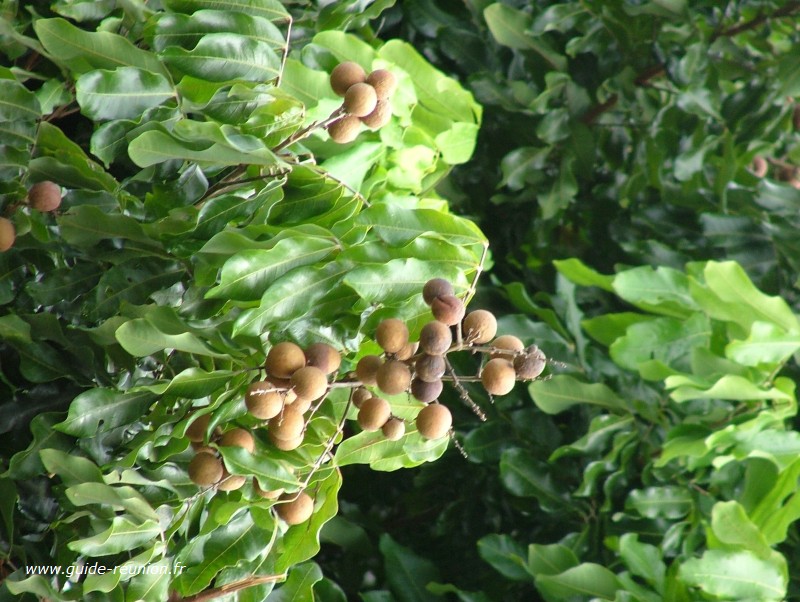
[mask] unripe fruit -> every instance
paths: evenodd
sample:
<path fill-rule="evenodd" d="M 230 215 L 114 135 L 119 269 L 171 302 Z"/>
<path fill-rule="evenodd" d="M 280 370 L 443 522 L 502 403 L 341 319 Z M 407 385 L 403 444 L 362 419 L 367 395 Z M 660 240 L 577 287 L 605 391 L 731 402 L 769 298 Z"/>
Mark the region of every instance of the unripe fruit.
<path fill-rule="evenodd" d="M 405 423 L 402 419 L 396 418 L 391 418 L 380 428 L 385 438 L 391 441 L 396 441 L 402 438 L 405 433 Z"/>
<path fill-rule="evenodd" d="M 246 483 L 246 477 L 242 475 L 235 475 L 225 474 L 216 488 L 221 491 L 231 491 L 239 489 Z"/>
<path fill-rule="evenodd" d="M 365 82 L 367 75 L 364 69 L 358 63 L 347 61 L 336 66 L 331 73 L 330 78 L 330 83 L 334 93 L 341 97 L 345 96 L 346 91 L 354 84 Z"/>
<path fill-rule="evenodd" d="M 436 298 L 440 296 L 453 295 L 454 291 L 452 284 L 447 280 L 440 278 L 435 278 L 430 280 L 424 285 L 422 293 L 426 304 L 431 305 Z"/>
<path fill-rule="evenodd" d="M 375 109 L 377 104 L 377 96 L 374 88 L 370 85 L 366 83 L 356 83 L 349 88 L 345 93 L 343 107 L 347 114 L 357 117 L 365 117 L 372 113 Z"/>
<path fill-rule="evenodd" d="M 484 367 L 481 376 L 481 381 L 487 392 L 493 395 L 505 395 L 513 389 L 516 379 L 516 375 L 513 364 L 508 360 L 500 358 L 496 358 L 488 361 Z"/>
<path fill-rule="evenodd" d="M 249 385 L 245 397 L 245 404 L 250 414 L 259 419 L 266 420 L 271 418 L 279 414 L 284 404 L 284 397 L 279 391 L 275 391 L 272 384 L 266 381 L 257 381 Z"/>
<path fill-rule="evenodd" d="M 193 442 L 201 442 L 205 440 L 205 435 L 209 425 L 211 417 L 211 414 L 204 414 L 193 421 L 185 432 L 187 438 Z"/>
<path fill-rule="evenodd" d="M 358 117 L 351 115 L 345 115 L 327 126 L 328 133 L 333 141 L 337 143 L 343 144 L 351 142 L 358 136 L 361 126 L 361 121 Z"/>
<path fill-rule="evenodd" d="M 234 429 L 226 432 L 220 440 L 218 445 L 223 446 L 234 446 L 243 448 L 252 454 L 255 449 L 255 442 L 251 433 L 245 429 L 239 428 Z"/>
<path fill-rule="evenodd" d="M 357 416 L 357 421 L 360 427 L 365 431 L 375 431 L 379 429 L 388 421 L 391 416 L 391 405 L 384 399 L 376 397 L 373 397 L 363 402 Z"/>
<path fill-rule="evenodd" d="M 427 439 L 438 439 L 446 435 L 449 431 L 452 425 L 452 416 L 448 408 L 441 404 L 435 403 L 427 406 L 421 409 L 416 419 L 416 425 L 417 429 L 422 436 Z"/>
<path fill-rule="evenodd" d="M 427 382 L 433 382 L 440 381 L 446 370 L 446 363 L 443 356 L 439 355 L 423 355 L 416 360 L 415 365 L 415 372 L 418 379 Z"/>
<path fill-rule="evenodd" d="M 42 181 L 33 185 L 28 192 L 27 203 L 31 208 L 41 212 L 46 212 L 53 211 L 59 207 L 62 199 L 60 186 L 50 181 Z"/>
<path fill-rule="evenodd" d="M 282 451 L 291 451 L 298 448 L 303 442 L 303 435 L 287 440 L 275 437 L 273 431 L 268 433 L 271 443 L 278 449 Z"/>
<path fill-rule="evenodd" d="M 409 359 L 414 356 L 419 346 L 419 342 L 409 342 L 399 351 L 395 353 L 395 359 L 404 361 Z"/>
<path fill-rule="evenodd" d="M 280 496 L 279 501 L 274 507 L 279 517 L 290 526 L 300 524 L 308 520 L 313 513 L 314 507 L 314 502 L 312 498 L 304 492 L 299 493 L 285 494 Z"/>
<path fill-rule="evenodd" d="M 375 339 L 382 349 L 388 353 L 396 353 L 401 350 L 408 343 L 409 331 L 404 321 L 394 318 L 389 318 L 381 321 L 377 327 L 375 335 Z"/>
<path fill-rule="evenodd" d="M 411 372 L 407 365 L 399 361 L 391 360 L 384 363 L 378 370 L 376 376 L 376 383 L 380 390 L 389 395 L 393 395 L 401 393 L 407 390 L 410 385 L 411 379 Z"/>
<path fill-rule="evenodd" d="M 524 348 L 524 343 L 517 337 L 513 335 L 502 335 L 496 338 L 491 344 L 492 347 L 500 349 L 507 350 L 514 352 L 521 352 Z M 517 353 L 510 353 L 496 352 L 491 354 L 490 358 L 501 358 L 509 360 L 513 360 Z"/>
<path fill-rule="evenodd" d="M 359 360 L 356 367 L 356 374 L 358 379 L 365 385 L 375 385 L 378 370 L 383 363 L 383 359 L 375 355 L 366 355 Z"/>
<path fill-rule="evenodd" d="M 467 342 L 478 344 L 486 343 L 492 340 L 496 334 L 498 325 L 495 316 L 489 311 L 478 309 L 467 314 L 462 325 L 462 331 Z"/>
<path fill-rule="evenodd" d="M 10 220 L 4 217 L 0 217 L 0 252 L 5 252 L 13 246 L 16 236 L 16 231 L 14 225 Z"/>
<path fill-rule="evenodd" d="M 756 176 L 760 178 L 764 177 L 768 172 L 768 163 L 764 158 L 760 156 L 755 156 L 751 164 L 751 169 Z"/>
<path fill-rule="evenodd" d="M 320 398 L 326 393 L 328 384 L 326 376 L 324 372 L 318 368 L 311 366 L 306 366 L 297 370 L 292 376 L 290 380 L 294 391 L 297 396 L 298 400 L 305 400 L 312 401 Z"/>
<path fill-rule="evenodd" d="M 414 398 L 424 403 L 429 403 L 437 399 L 443 390 L 443 384 L 441 380 L 431 382 L 427 382 L 415 377 L 411 384 L 411 393 Z"/>
<path fill-rule="evenodd" d="M 527 380 L 537 378 L 543 371 L 546 365 L 546 355 L 535 345 L 531 345 L 525 351 L 525 355 L 520 355 L 514 358 L 513 364 L 517 378 Z"/>
<path fill-rule="evenodd" d="M 371 72 L 366 79 L 366 83 L 370 84 L 375 89 L 378 100 L 385 100 L 391 97 L 396 91 L 398 84 L 396 76 L 392 72 L 385 69 L 378 69 Z"/>
<path fill-rule="evenodd" d="M 354 391 L 352 397 L 352 401 L 356 408 L 360 408 L 364 401 L 373 397 L 372 393 L 367 389 L 363 387 L 360 387 Z"/>
<path fill-rule="evenodd" d="M 302 349 L 296 344 L 289 342 L 281 342 L 272 347 L 267 355 L 265 368 L 271 376 L 281 379 L 285 379 L 290 378 L 295 371 L 305 366 L 306 359 Z"/>
<path fill-rule="evenodd" d="M 313 366 L 323 371 L 326 375 L 331 374 L 337 371 L 341 364 L 341 356 L 338 351 L 328 344 L 322 343 L 312 343 L 305 351 L 308 366 Z"/>
<path fill-rule="evenodd" d="M 430 355 L 442 355 L 447 352 L 452 343 L 452 334 L 450 328 L 442 322 L 438 321 L 433 321 L 424 325 L 420 333 L 420 337 L 419 346 L 422 351 Z"/>
<path fill-rule="evenodd" d="M 222 462 L 212 454 L 203 452 L 195 454 L 188 467 L 189 478 L 196 484 L 200 486 L 210 486 L 220 481 L 224 474 L 224 470 Z"/>
<path fill-rule="evenodd" d="M 276 499 L 285 492 L 283 488 L 273 490 L 265 490 L 261 488 L 257 480 L 254 477 L 253 482 L 253 487 L 254 493 L 263 498 L 268 499 Z"/>
<path fill-rule="evenodd" d="M 286 406 L 281 414 L 271 419 L 268 424 L 270 433 L 275 437 L 286 441 L 294 439 L 302 435 L 305 424 L 303 414 L 291 406 Z"/>
<path fill-rule="evenodd" d="M 465 307 L 462 301 L 453 295 L 444 295 L 436 297 L 431 304 L 431 309 L 435 319 L 450 326 L 457 324 L 464 318 L 465 312 Z"/>
<path fill-rule="evenodd" d="M 392 106 L 390 100 L 378 100 L 375 108 L 371 113 L 361 118 L 362 122 L 371 129 L 376 130 L 386 125 L 391 120 L 392 114 Z"/>

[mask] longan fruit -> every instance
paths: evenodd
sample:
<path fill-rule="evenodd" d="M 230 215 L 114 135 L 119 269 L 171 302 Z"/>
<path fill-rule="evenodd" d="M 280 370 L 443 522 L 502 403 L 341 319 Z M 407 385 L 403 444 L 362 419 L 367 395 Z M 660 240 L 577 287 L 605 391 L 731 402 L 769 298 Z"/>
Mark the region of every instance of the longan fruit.
<path fill-rule="evenodd" d="M 426 304 L 431 305 L 436 298 L 440 296 L 450 295 L 454 295 L 454 288 L 450 282 L 441 278 L 433 278 L 424 285 L 422 293 Z"/>
<path fill-rule="evenodd" d="M 353 404 L 356 408 L 360 408 L 364 401 L 373 397 L 372 393 L 367 389 L 363 387 L 359 387 L 353 392 L 352 399 Z"/>
<path fill-rule="evenodd" d="M 282 342 L 273 346 L 268 353 L 265 366 L 268 373 L 272 376 L 281 379 L 288 379 L 297 370 L 305 366 L 306 359 L 302 349 L 297 345 L 291 342 Z"/>
<path fill-rule="evenodd" d="M 391 416 L 391 406 L 385 399 L 377 397 L 372 397 L 363 402 L 358 412 L 357 421 L 360 427 L 365 431 L 375 431 L 379 429 L 388 421 Z"/>
<path fill-rule="evenodd" d="M 314 502 L 312 498 L 304 492 L 290 494 L 286 493 L 281 495 L 278 502 L 274 505 L 277 514 L 286 523 L 291 526 L 303 523 L 309 519 L 313 513 L 314 507 Z"/>
<path fill-rule="evenodd" d="M 443 356 L 439 355 L 423 355 L 416 360 L 415 365 L 415 372 L 418 379 L 427 382 L 433 382 L 440 381 L 446 370 L 446 363 Z"/>
<path fill-rule="evenodd" d="M 186 430 L 185 434 L 188 439 L 193 442 L 203 442 L 211 419 L 211 414 L 204 414 L 193 421 Z"/>
<path fill-rule="evenodd" d="M 421 409 L 416 419 L 416 426 L 419 433 L 426 439 L 438 439 L 447 435 L 452 425 L 452 416 L 448 408 L 442 404 L 434 403 Z"/>
<path fill-rule="evenodd" d="M 514 352 L 521 352 L 524 348 L 524 343 L 517 337 L 513 335 L 501 335 L 494 340 L 491 344 L 491 346 L 499 349 L 508 350 Z M 508 353 L 496 352 L 491 354 L 491 359 L 500 358 L 509 360 L 513 360 L 517 353 Z"/>
<path fill-rule="evenodd" d="M 13 223 L 8 219 L 4 217 L 0 217 L 0 252 L 4 252 L 10 249 L 14 244 L 16 236 L 16 231 Z"/>
<path fill-rule="evenodd" d="M 424 325 L 420 333 L 420 337 L 419 346 L 421 350 L 430 355 L 442 355 L 447 352 L 452 343 L 452 334 L 450 329 L 447 325 L 440 321 L 433 321 Z"/>
<path fill-rule="evenodd" d="M 357 63 L 350 61 L 346 61 L 336 66 L 332 71 L 330 77 L 330 84 L 335 94 L 343 98 L 346 92 L 353 84 L 365 82 L 367 77 L 365 70 Z"/>
<path fill-rule="evenodd" d="M 346 113 L 358 117 L 365 117 L 371 114 L 376 108 L 378 99 L 375 89 L 370 85 L 366 83 L 356 83 L 349 87 L 345 93 L 343 106 Z"/>
<path fill-rule="evenodd" d="M 210 486 L 220 481 L 224 473 L 224 468 L 222 463 L 215 455 L 205 452 L 200 452 L 195 455 L 190 462 L 188 468 L 188 473 L 191 480 L 196 484 L 200 486 Z"/>
<path fill-rule="evenodd" d="M 419 344 L 418 342 L 409 342 L 399 351 L 395 353 L 395 359 L 404 361 L 412 358 L 417 351 Z"/>
<path fill-rule="evenodd" d="M 310 399 L 303 399 L 297 398 L 290 404 L 286 404 L 286 407 L 290 407 L 304 415 L 310 408 L 314 400 Z"/>
<path fill-rule="evenodd" d="M 282 451 L 291 451 L 298 448 L 303 442 L 304 438 L 302 434 L 297 437 L 290 439 L 281 439 L 276 437 L 272 431 L 268 433 L 271 443 L 278 449 Z"/>
<path fill-rule="evenodd" d="M 359 360 L 356 366 L 356 374 L 358 379 L 365 385 L 374 385 L 377 383 L 376 378 L 378 370 L 383 363 L 383 359 L 381 357 L 374 355 L 366 355 Z"/>
<path fill-rule="evenodd" d="M 269 431 L 274 437 L 286 441 L 294 439 L 301 436 L 305 427 L 305 420 L 301 412 L 289 405 L 283 408 L 282 413 L 272 418 L 268 423 Z"/>
<path fill-rule="evenodd" d="M 246 477 L 242 475 L 233 475 L 229 474 L 226 472 L 216 488 L 221 491 L 231 491 L 239 489 L 246 483 Z"/>
<path fill-rule="evenodd" d="M 358 117 L 351 115 L 345 115 L 327 126 L 328 133 L 332 140 L 337 143 L 343 144 L 351 142 L 356 139 L 360 131 L 361 121 Z"/>
<path fill-rule="evenodd" d="M 328 375 L 337 371 L 341 364 L 341 355 L 335 348 L 325 343 L 313 343 L 305 350 L 305 354 L 308 365 L 318 368 Z"/>
<path fill-rule="evenodd" d="M 487 392 L 493 395 L 504 395 L 512 390 L 516 381 L 516 374 L 512 362 L 506 359 L 500 358 L 495 358 L 489 360 L 484 367 L 481 376 L 481 381 Z"/>
<path fill-rule="evenodd" d="M 245 395 L 245 404 L 250 414 L 257 418 L 264 420 L 269 419 L 277 415 L 281 410 L 284 404 L 284 395 L 280 392 L 275 390 L 272 384 L 266 381 L 257 381 L 250 384 Z"/>
<path fill-rule="evenodd" d="M 532 345 L 525 349 L 525 354 L 516 356 L 513 361 L 513 365 L 517 377 L 524 380 L 528 380 L 536 378 L 542 373 L 545 368 L 547 359 L 544 353 L 536 345 Z"/>
<path fill-rule="evenodd" d="M 398 84 L 396 76 L 391 71 L 384 69 L 376 69 L 369 74 L 366 79 L 366 83 L 370 85 L 375 89 L 378 100 L 385 100 L 391 97 L 396 91 Z"/>
<path fill-rule="evenodd" d="M 268 499 L 276 499 L 284 493 L 284 489 L 280 488 L 275 490 L 265 490 L 261 488 L 256 478 L 253 478 L 253 487 L 254 493 L 263 498 Z"/>
<path fill-rule="evenodd" d="M 379 99 L 374 110 L 369 114 L 360 118 L 365 125 L 371 129 L 376 130 L 386 125 L 391 120 L 392 114 L 392 106 L 390 100 L 381 100 Z"/>
<path fill-rule="evenodd" d="M 754 157 L 750 167 L 754 174 L 755 175 L 760 178 L 764 177 L 768 172 L 768 163 L 764 158 L 760 156 Z"/>
<path fill-rule="evenodd" d="M 486 343 L 492 340 L 496 334 L 498 325 L 495 317 L 490 311 L 479 309 L 468 313 L 464 319 L 462 326 L 462 331 L 467 342 L 478 344 Z"/>
<path fill-rule="evenodd" d="M 402 438 L 405 433 L 405 423 L 402 419 L 394 417 L 389 419 L 381 428 L 381 430 L 385 438 L 391 441 L 396 441 Z"/>
<path fill-rule="evenodd" d="M 292 387 L 299 400 L 316 400 L 323 396 L 327 391 L 328 384 L 326 376 L 324 372 L 318 368 L 313 366 L 304 366 L 296 371 L 291 378 Z"/>
<path fill-rule="evenodd" d="M 224 433 L 218 444 L 220 446 L 234 446 L 243 448 L 252 454 L 255 450 L 255 442 L 251 433 L 245 429 L 240 428 L 236 428 Z"/>
<path fill-rule="evenodd" d="M 376 375 L 376 382 L 379 389 L 383 392 L 389 395 L 393 395 L 401 393 L 407 390 L 410 385 L 411 379 L 411 373 L 409 368 L 405 363 L 394 360 L 389 360 L 380 366 Z"/>
<path fill-rule="evenodd" d="M 466 311 L 464 304 L 459 298 L 453 295 L 442 295 L 435 298 L 431 304 L 431 309 L 435 319 L 449 326 L 457 324 L 463 319 Z"/>
<path fill-rule="evenodd" d="M 431 382 L 427 382 L 415 377 L 411 384 L 411 393 L 414 398 L 424 403 L 429 403 L 437 399 L 443 390 L 443 382 L 439 380 Z"/>
<path fill-rule="evenodd" d="M 60 186 L 50 181 L 42 181 L 35 184 L 29 189 L 27 197 L 27 203 L 31 208 L 41 212 L 46 212 L 53 211 L 60 206 L 62 198 Z"/>
<path fill-rule="evenodd" d="M 396 318 L 389 318 L 381 321 L 376 328 L 375 339 L 378 344 L 385 352 L 394 354 L 398 352 L 408 343 L 409 331 L 404 321 Z"/>

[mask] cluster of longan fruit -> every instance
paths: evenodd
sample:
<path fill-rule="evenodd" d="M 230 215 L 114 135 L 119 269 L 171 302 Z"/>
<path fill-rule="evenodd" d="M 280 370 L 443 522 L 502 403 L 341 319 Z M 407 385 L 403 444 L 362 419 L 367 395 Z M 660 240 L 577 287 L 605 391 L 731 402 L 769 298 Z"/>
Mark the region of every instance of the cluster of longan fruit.
<path fill-rule="evenodd" d="M 352 141 L 358 136 L 362 123 L 372 129 L 377 129 L 387 124 L 392 114 L 391 97 L 397 89 L 397 80 L 393 73 L 385 69 L 376 69 L 368 74 L 358 63 L 347 61 L 336 66 L 330 76 L 330 84 L 334 92 L 343 99 L 342 110 L 345 114 L 328 125 L 327 130 L 332 140 L 338 143 L 347 143 Z"/>
<path fill-rule="evenodd" d="M 56 184 L 50 181 L 43 181 L 32 185 L 28 192 L 26 199 L 27 205 L 33 209 L 40 212 L 48 212 L 56 210 L 61 204 L 62 196 L 60 187 Z M 12 221 L 5 217 L 0 217 L 0 252 L 4 252 L 10 249 L 14 244 L 16 237 L 16 230 Z"/>

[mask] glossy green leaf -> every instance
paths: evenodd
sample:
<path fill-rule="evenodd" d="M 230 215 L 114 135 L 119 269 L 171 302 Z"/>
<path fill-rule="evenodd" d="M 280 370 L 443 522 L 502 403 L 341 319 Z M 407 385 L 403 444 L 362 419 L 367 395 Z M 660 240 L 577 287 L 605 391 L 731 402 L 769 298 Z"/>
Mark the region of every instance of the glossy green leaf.
<path fill-rule="evenodd" d="M 115 509 L 125 510 L 132 515 L 144 520 L 150 519 L 158 521 L 159 517 L 144 497 L 136 490 L 130 487 L 114 487 L 98 482 L 75 483 L 65 490 L 65 494 L 71 503 L 77 506 L 84 506 L 96 504 L 109 506 Z"/>
<path fill-rule="evenodd" d="M 554 51 L 544 39 L 536 37 L 529 32 L 533 21 L 530 15 L 514 8 L 501 3 L 495 3 L 486 7 L 482 13 L 495 39 L 502 45 L 521 50 L 531 50 L 542 56 L 553 69 L 563 71 L 566 67 L 566 59 Z"/>
<path fill-rule="evenodd" d="M 612 410 L 626 410 L 626 405 L 623 399 L 619 398 L 613 390 L 601 383 L 583 383 L 568 375 L 556 375 L 551 379 L 531 382 L 528 386 L 529 393 L 536 404 L 541 410 L 549 414 L 557 414 L 577 404 L 589 404 Z"/>
<path fill-rule="evenodd" d="M 684 385 L 676 387 L 670 394 L 671 398 L 678 402 L 683 402 L 696 399 L 725 399 L 745 401 L 763 400 L 767 399 L 788 401 L 793 399 L 793 396 L 777 387 L 766 389 L 760 387 L 747 378 L 735 375 L 727 375 L 719 379 L 709 388 L 701 388 L 694 386 Z M 671 379 L 667 378 L 667 385 L 669 388 Z"/>
<path fill-rule="evenodd" d="M 717 539 L 722 543 L 743 548 L 752 552 L 761 559 L 769 559 L 772 551 L 763 534 L 747 515 L 743 507 L 736 500 L 726 502 L 717 502 L 712 509 L 711 516 L 711 528 Z"/>
<path fill-rule="evenodd" d="M 408 209 L 386 204 L 376 204 L 361 213 L 357 219 L 357 223 L 371 227 L 373 231 L 380 239 L 393 246 L 405 245 L 420 235 L 427 233 L 435 233 L 446 238 L 452 244 L 483 244 L 485 237 L 474 224 L 460 217 L 429 209 Z"/>
<path fill-rule="evenodd" d="M 662 591 L 666 575 L 666 569 L 661 552 L 658 547 L 638 541 L 638 533 L 626 533 L 619 539 L 619 551 L 620 555 L 632 574 L 642 578 L 648 583 L 656 587 L 657 591 Z"/>
<path fill-rule="evenodd" d="M 183 13 L 193 13 L 200 10 L 211 9 L 223 11 L 236 11 L 265 18 L 273 21 L 287 19 L 289 14 L 282 4 L 277 0 L 166 0 L 165 5 L 174 12 Z"/>
<path fill-rule="evenodd" d="M 536 578 L 536 588 L 546 595 L 559 599 L 568 599 L 573 596 L 588 597 L 604 599 L 613 599 L 620 585 L 615 574 L 605 567 L 597 564 L 585 563 L 555 575 L 541 575 Z"/>
<path fill-rule="evenodd" d="M 6 477 L 18 480 L 25 480 L 43 472 L 45 468 L 40 457 L 40 452 L 46 450 L 57 450 L 65 453 L 73 448 L 74 442 L 71 438 L 53 429 L 54 425 L 58 423 L 63 417 L 62 413 L 49 412 L 36 415 L 31 421 L 30 428 L 33 438 L 27 448 L 14 454 L 9 461 L 8 470 L 0 474 L 0 478 Z"/>
<path fill-rule="evenodd" d="M 781 364 L 785 362 L 800 349 L 800 334 L 787 334 L 773 323 L 753 322 L 749 336 L 744 340 L 734 340 L 725 347 L 725 356 L 745 366 L 757 366 L 761 364 Z"/>
<path fill-rule="evenodd" d="M 355 464 L 367 464 L 374 470 L 391 471 L 403 468 L 411 468 L 428 461 L 432 461 L 438 458 L 443 454 L 447 447 L 448 440 L 426 441 L 416 434 L 412 439 L 410 435 L 398 441 L 387 440 L 380 432 L 362 432 L 346 439 L 338 446 L 335 455 L 337 465 L 344 466 Z"/>
<path fill-rule="evenodd" d="M 285 583 L 273 591 L 269 596 L 270 602 L 315 602 L 314 585 L 323 578 L 323 572 L 317 564 L 311 562 L 295 566 L 289 571 L 289 575 Z"/>
<path fill-rule="evenodd" d="M 645 489 L 636 489 L 630 492 L 625 505 L 635 510 L 641 515 L 648 518 L 662 518 L 675 519 L 683 517 L 690 512 L 694 505 L 693 497 L 686 489 L 675 486 L 666 486 L 662 487 L 649 487 Z"/>
<path fill-rule="evenodd" d="M 512 448 L 503 453 L 500 463 L 500 474 L 501 480 L 506 489 L 513 494 L 520 497 L 535 497 L 544 508 L 555 510 L 563 509 L 565 499 L 564 493 L 558 490 L 553 482 L 548 464 L 534 458 L 531 454 L 520 448 Z"/>
<path fill-rule="evenodd" d="M 175 92 L 171 83 L 165 76 L 133 67 L 120 67 L 112 71 L 104 70 L 95 70 L 84 74 L 75 82 L 76 98 L 84 115 L 94 120 L 131 119 L 139 116 L 147 109 L 158 105 L 175 96 Z"/>
<path fill-rule="evenodd" d="M 89 459 L 79 456 L 70 454 L 60 450 L 51 448 L 40 449 L 39 455 L 47 472 L 58 475 L 66 486 L 72 486 L 84 483 L 102 483 L 103 477 L 99 467 Z"/>
<path fill-rule="evenodd" d="M 573 258 L 569 259 L 559 260 L 552 261 L 559 273 L 580 286 L 596 286 L 604 290 L 613 291 L 614 276 L 604 275 L 594 270 L 579 260 Z"/>
<path fill-rule="evenodd" d="M 768 602 L 783 600 L 786 594 L 787 580 L 781 568 L 771 561 L 760 559 L 748 551 L 730 551 L 708 550 L 701 557 L 687 560 L 681 565 L 680 576 L 686 583 L 720 599 L 757 600 Z"/>
<path fill-rule="evenodd" d="M 528 571 L 537 578 L 541 575 L 557 575 L 579 565 L 579 560 L 573 551 L 565 545 L 559 544 L 551 544 L 547 545 L 539 544 L 531 544 L 528 549 Z"/>
<path fill-rule="evenodd" d="M 279 75 L 281 62 L 280 57 L 271 45 L 248 37 L 232 33 L 211 33 L 203 36 L 191 51 L 175 46 L 166 47 L 160 54 L 161 58 L 169 67 L 187 75 L 214 82 L 225 82 L 239 80 L 262 82 L 273 80 Z"/>
<path fill-rule="evenodd" d="M 515 581 L 530 581 L 532 576 L 528 571 L 525 550 L 521 545 L 508 536 L 495 534 L 482 537 L 477 543 L 479 555 L 496 570 L 509 579 Z"/>
<path fill-rule="evenodd" d="M 109 214 L 92 205 L 80 205 L 58 219 L 62 235 L 67 242 L 77 246 L 92 247 L 102 240 L 112 238 L 122 238 L 147 244 L 155 244 L 144 232 L 139 222 L 131 217 L 119 214 Z"/>
<path fill-rule="evenodd" d="M 439 572 L 431 561 L 419 556 L 409 549 L 399 544 L 388 534 L 382 534 L 379 545 L 382 554 L 387 578 L 392 592 L 398 602 L 433 602 L 442 598 L 433 594 L 426 589 L 427 583 L 439 580 Z"/>
<path fill-rule="evenodd" d="M 71 541 L 66 545 L 69 549 L 90 557 L 106 556 L 135 549 L 148 543 L 158 536 L 161 531 L 157 520 L 146 520 L 140 523 L 134 522 L 122 516 L 113 519 L 108 527 L 92 536 Z"/>
<path fill-rule="evenodd" d="M 126 393 L 106 388 L 95 388 L 78 395 L 71 404 L 67 418 L 62 422 L 53 427 L 60 431 L 78 437 L 93 437 L 99 432 L 107 431 L 115 427 L 132 422 L 142 417 L 144 412 L 157 397 L 149 392 Z"/>
<path fill-rule="evenodd" d="M 152 39 L 152 46 L 158 53 L 169 46 L 178 46 L 189 49 L 193 48 L 204 34 L 230 32 L 269 44 L 277 49 L 282 47 L 285 42 L 283 35 L 276 25 L 262 15 L 256 16 L 236 11 L 206 9 L 194 11 L 191 15 L 178 13 L 160 13 L 155 24 Z"/>
<path fill-rule="evenodd" d="M 291 490 L 296 488 L 298 484 L 297 478 L 292 475 L 285 463 L 281 462 L 258 450 L 253 455 L 244 449 L 236 447 L 219 447 L 226 466 L 231 474 L 251 475 L 258 480 L 263 490 L 267 491 L 285 488 Z"/>
<path fill-rule="evenodd" d="M 689 281 L 685 274 L 676 270 L 662 267 L 655 269 L 648 266 L 643 266 L 621 272 L 614 277 L 613 286 L 614 290 L 619 296 L 633 304 L 655 312 L 680 318 L 687 317 L 690 313 L 698 308 L 690 293 L 689 286 Z"/>

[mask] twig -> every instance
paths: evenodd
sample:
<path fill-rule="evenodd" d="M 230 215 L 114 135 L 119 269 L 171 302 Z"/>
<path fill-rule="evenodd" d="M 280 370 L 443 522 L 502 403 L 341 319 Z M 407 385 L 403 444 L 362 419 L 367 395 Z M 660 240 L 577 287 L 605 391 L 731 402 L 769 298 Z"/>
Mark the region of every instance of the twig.
<path fill-rule="evenodd" d="M 471 380 L 479 377 L 472 377 L 462 378 L 457 375 L 452 365 L 445 354 L 444 358 L 446 366 L 452 380 L 453 385 L 459 393 L 459 396 L 462 400 L 478 417 L 482 421 L 488 420 L 485 414 L 477 404 L 473 401 L 468 392 L 461 384 L 462 380 Z"/>
<path fill-rule="evenodd" d="M 339 107 L 327 118 L 321 121 L 313 122 L 304 128 L 296 132 L 272 149 L 272 152 L 277 154 L 281 150 L 310 135 L 312 132 L 321 127 L 326 127 L 343 116 L 345 112 L 343 107 Z"/>
<path fill-rule="evenodd" d="M 743 32 L 754 29 L 760 26 L 770 20 L 783 18 L 791 15 L 796 12 L 800 11 L 800 2 L 796 1 L 786 3 L 783 7 L 777 9 L 774 13 L 767 15 L 763 14 L 758 16 L 751 20 L 729 28 L 713 35 L 710 41 L 714 41 L 719 37 L 731 37 Z"/>
<path fill-rule="evenodd" d="M 293 19 L 290 14 L 288 18 L 288 23 L 286 37 L 286 43 L 284 46 L 282 55 L 280 68 L 276 82 L 276 87 L 279 87 L 281 83 L 283 73 L 285 68 L 285 64 L 288 57 L 290 42 L 291 33 L 292 31 Z"/>
<path fill-rule="evenodd" d="M 170 599 L 176 602 L 202 602 L 227 595 L 248 588 L 267 583 L 282 581 L 287 578 L 287 574 L 283 573 L 278 575 L 258 576 L 254 576 L 241 580 L 203 591 L 197 594 L 184 598 Z"/>

